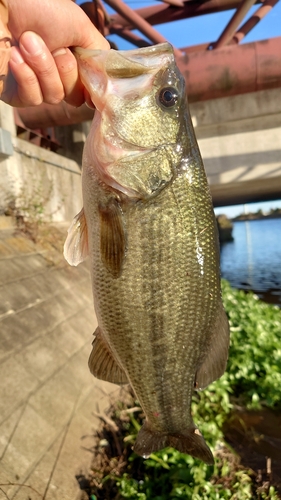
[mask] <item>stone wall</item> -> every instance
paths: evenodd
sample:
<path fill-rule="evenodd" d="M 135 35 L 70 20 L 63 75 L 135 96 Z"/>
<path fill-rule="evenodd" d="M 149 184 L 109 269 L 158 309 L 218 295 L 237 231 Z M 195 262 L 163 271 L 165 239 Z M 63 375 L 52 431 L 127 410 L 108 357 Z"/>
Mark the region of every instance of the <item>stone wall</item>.
<path fill-rule="evenodd" d="M 69 221 L 82 209 L 81 176 L 81 163 L 79 164 L 73 160 L 16 137 L 16 132 L 12 108 L 0 101 L 0 127 L 9 133 L 13 148 L 12 155 L 0 155 L 0 173 L 1 177 L 0 192 L 0 209 L 2 212 L 6 209 L 8 201 L 14 196 L 22 195 L 26 198 L 30 198 L 30 192 L 41 190 L 45 206 L 44 208 L 46 219 L 51 215 L 53 221 Z"/>

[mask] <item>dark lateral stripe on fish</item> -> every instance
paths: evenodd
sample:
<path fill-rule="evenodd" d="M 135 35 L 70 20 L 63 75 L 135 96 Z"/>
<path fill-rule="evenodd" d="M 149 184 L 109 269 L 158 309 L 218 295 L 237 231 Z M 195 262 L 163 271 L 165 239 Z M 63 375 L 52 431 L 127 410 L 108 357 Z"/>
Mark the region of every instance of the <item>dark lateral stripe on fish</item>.
<path fill-rule="evenodd" d="M 159 276 L 159 271 L 161 268 L 161 255 L 158 248 L 158 254 L 156 250 L 150 254 L 152 258 L 150 262 L 147 262 L 147 252 L 142 252 L 143 261 L 142 268 L 144 269 L 148 268 L 150 275 L 150 283 L 152 283 L 149 288 L 150 296 L 149 300 L 150 315 L 149 341 L 151 346 L 151 351 L 153 366 L 152 368 L 155 375 L 156 379 L 161 380 L 161 376 L 160 371 L 165 369 L 168 361 L 167 356 L 167 347 L 165 325 L 164 321 L 163 308 L 165 307 L 163 293 L 161 293 L 161 272 Z M 164 408 L 168 396 L 166 384 L 158 384 L 156 395 L 158 404 L 158 408 Z M 155 219 L 150 221 L 151 241 L 159 241 L 159 224 L 157 224 L 157 218 L 153 218 Z M 143 227 L 145 236 L 147 232 L 147 228 Z M 155 202 L 151 202 L 150 203 L 155 204 Z"/>

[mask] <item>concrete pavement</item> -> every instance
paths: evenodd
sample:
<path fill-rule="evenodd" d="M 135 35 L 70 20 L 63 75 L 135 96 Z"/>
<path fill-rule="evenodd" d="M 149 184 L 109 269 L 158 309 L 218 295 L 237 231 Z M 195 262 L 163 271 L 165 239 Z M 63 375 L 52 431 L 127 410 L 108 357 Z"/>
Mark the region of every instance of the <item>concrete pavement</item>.
<path fill-rule="evenodd" d="M 14 228 L 9 226 L 8 219 L 1 217 L 0 222 L 0 499 L 19 500 L 76 500 L 82 497 L 75 475 L 87 474 L 92 456 L 91 450 L 94 444 L 93 432 L 99 423 L 93 415 L 94 411 L 102 412 L 109 404 L 110 398 L 117 398 L 119 390 L 117 386 L 98 381 L 90 375 L 87 362 L 91 348 L 92 334 L 97 325 L 92 303 L 92 295 L 88 267 L 84 264 L 72 269 L 62 258 L 62 232 L 53 227 L 45 245 L 37 245 L 22 235 L 14 235 Z"/>

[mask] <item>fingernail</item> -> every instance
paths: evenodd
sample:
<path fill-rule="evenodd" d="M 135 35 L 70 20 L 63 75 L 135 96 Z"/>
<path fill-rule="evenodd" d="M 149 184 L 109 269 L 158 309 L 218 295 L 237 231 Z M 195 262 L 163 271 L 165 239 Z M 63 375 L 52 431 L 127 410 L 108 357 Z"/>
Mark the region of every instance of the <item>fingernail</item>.
<path fill-rule="evenodd" d="M 11 51 L 10 60 L 17 64 L 21 64 L 24 63 L 24 60 L 21 55 L 19 50 L 16 47 L 12 47 Z"/>
<path fill-rule="evenodd" d="M 53 57 L 56 57 L 61 55 L 65 55 L 67 52 L 66 48 L 61 48 L 59 49 L 58 49 L 52 52 Z"/>
<path fill-rule="evenodd" d="M 43 40 L 40 36 L 35 33 L 31 32 L 24 32 L 20 39 L 20 46 L 30 55 L 35 56 L 41 54 L 43 49 L 45 45 Z"/>

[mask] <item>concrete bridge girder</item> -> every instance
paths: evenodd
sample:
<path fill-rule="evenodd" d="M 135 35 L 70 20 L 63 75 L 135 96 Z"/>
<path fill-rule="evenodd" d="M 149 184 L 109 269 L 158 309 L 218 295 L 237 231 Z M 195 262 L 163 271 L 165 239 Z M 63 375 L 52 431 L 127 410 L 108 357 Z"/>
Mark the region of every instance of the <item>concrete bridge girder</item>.
<path fill-rule="evenodd" d="M 281 198 L 281 88 L 272 90 L 267 90 L 191 104 L 190 108 L 195 130 L 211 189 L 214 205 L 220 206 L 243 203 L 254 201 L 263 201 Z"/>

